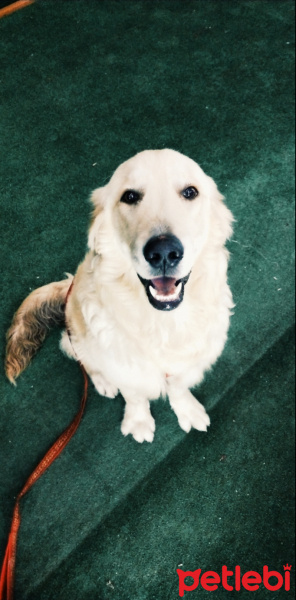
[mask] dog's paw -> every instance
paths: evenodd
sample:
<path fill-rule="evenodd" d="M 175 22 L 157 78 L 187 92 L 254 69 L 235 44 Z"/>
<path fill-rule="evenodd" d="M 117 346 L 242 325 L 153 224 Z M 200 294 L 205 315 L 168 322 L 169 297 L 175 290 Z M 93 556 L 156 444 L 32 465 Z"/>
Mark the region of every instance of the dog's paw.
<path fill-rule="evenodd" d="M 96 389 L 101 396 L 105 396 L 109 398 L 115 398 L 118 393 L 118 389 L 113 385 L 106 381 L 102 375 L 100 374 L 96 374 L 91 376 L 92 381 Z"/>
<path fill-rule="evenodd" d="M 193 428 L 202 431 L 207 431 L 207 428 L 210 424 L 210 419 L 203 405 L 189 392 L 184 398 L 180 399 L 176 402 L 171 403 L 173 409 L 178 419 L 179 424 L 182 429 L 187 433 Z"/>
<path fill-rule="evenodd" d="M 137 442 L 142 443 L 145 441 L 152 442 L 154 437 L 155 426 L 155 422 L 151 414 L 142 419 L 141 419 L 135 415 L 135 417 L 125 416 L 122 422 L 121 427 L 121 431 L 124 436 L 131 434 Z"/>

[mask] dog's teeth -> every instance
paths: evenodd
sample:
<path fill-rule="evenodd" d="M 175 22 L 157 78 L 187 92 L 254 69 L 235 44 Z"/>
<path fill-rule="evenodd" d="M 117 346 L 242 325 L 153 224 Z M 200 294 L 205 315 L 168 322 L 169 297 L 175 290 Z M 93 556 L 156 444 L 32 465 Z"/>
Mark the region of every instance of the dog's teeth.
<path fill-rule="evenodd" d="M 180 282 L 176 288 L 176 294 L 179 295 L 181 291 L 182 287 L 182 282 Z"/>
<path fill-rule="evenodd" d="M 149 286 L 149 290 L 151 294 L 156 300 L 161 301 L 166 301 L 168 302 L 173 301 L 177 299 L 181 291 L 182 287 L 182 282 L 180 282 L 176 288 L 175 292 L 174 294 L 166 295 L 157 294 L 157 293 L 156 289 L 151 286 Z"/>
<path fill-rule="evenodd" d="M 151 286 L 149 286 L 149 290 L 151 294 L 154 298 L 157 298 L 156 290 Z"/>

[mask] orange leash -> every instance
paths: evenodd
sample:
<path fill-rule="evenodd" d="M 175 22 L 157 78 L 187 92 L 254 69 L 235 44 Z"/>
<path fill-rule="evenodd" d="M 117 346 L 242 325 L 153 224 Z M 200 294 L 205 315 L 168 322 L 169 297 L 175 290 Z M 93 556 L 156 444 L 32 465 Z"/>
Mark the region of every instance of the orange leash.
<path fill-rule="evenodd" d="M 11 4 L 1 9 L 0 10 L 0 18 L 8 15 L 31 4 L 35 2 L 35 0 L 18 0 L 18 1 Z"/>
<path fill-rule="evenodd" d="M 79 410 L 71 423 L 64 431 L 54 443 L 34 470 L 28 479 L 26 483 L 17 497 L 13 513 L 12 522 L 5 554 L 2 566 L 0 580 L 0 600 L 13 600 L 13 595 L 14 579 L 16 556 L 17 536 L 21 520 L 20 509 L 20 502 L 22 498 L 61 453 L 68 443 L 76 431 L 82 418 L 86 403 L 88 386 L 88 378 L 83 365 L 79 362 L 84 378 L 84 389 L 80 404 Z M 72 289 L 73 281 L 67 294 L 66 302 Z"/>

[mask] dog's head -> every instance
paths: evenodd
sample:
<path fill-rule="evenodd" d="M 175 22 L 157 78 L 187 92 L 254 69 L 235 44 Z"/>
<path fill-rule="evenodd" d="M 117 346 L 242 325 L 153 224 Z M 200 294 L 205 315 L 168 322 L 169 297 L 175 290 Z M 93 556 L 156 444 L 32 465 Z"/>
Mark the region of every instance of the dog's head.
<path fill-rule="evenodd" d="M 193 160 L 173 150 L 164 149 L 155 151 L 149 150 L 140 153 L 124 163 L 117 169 L 107 185 L 96 190 L 91 197 L 95 208 L 89 235 L 89 245 L 92 250 L 119 267 L 118 277 L 121 273 L 119 264 L 123 261 L 127 269 L 133 268 L 138 277 L 139 284 L 144 286 L 150 304 L 156 309 L 168 311 L 176 308 L 183 300 L 185 287 L 192 270 L 208 241 L 210 235 L 211 245 L 221 248 L 231 233 L 232 215 L 222 202 L 223 198 L 217 189 L 216 185 Z"/>

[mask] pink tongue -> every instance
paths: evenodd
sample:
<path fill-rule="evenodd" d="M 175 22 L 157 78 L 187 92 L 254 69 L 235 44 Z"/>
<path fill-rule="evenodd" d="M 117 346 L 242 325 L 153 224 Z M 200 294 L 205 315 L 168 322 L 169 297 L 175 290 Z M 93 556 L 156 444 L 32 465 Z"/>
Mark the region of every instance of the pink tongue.
<path fill-rule="evenodd" d="M 169 278 L 163 277 L 165 278 L 156 278 L 151 280 L 151 282 L 156 290 L 158 294 L 165 296 L 174 294 L 176 290 L 175 286 L 176 280 L 175 278 Z"/>

